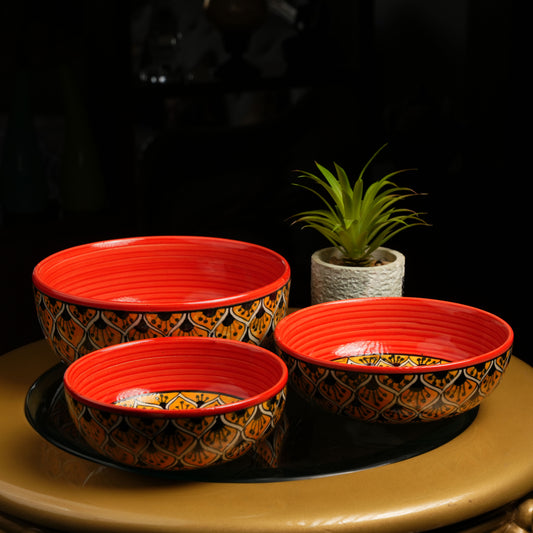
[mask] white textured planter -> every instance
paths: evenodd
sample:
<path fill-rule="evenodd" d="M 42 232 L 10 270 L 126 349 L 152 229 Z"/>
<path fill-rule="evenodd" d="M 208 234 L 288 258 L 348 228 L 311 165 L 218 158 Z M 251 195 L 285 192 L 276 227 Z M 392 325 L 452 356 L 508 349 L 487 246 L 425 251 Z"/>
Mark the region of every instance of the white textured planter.
<path fill-rule="evenodd" d="M 328 258 L 336 255 L 340 258 L 340 253 L 335 247 L 317 250 L 311 257 L 311 303 L 316 304 L 328 301 L 354 298 L 371 297 L 402 296 L 405 267 L 405 256 L 396 250 L 383 247 L 379 248 L 374 252 L 373 257 L 387 262 L 386 264 L 369 267 L 357 267 L 336 265 L 328 262 Z"/>

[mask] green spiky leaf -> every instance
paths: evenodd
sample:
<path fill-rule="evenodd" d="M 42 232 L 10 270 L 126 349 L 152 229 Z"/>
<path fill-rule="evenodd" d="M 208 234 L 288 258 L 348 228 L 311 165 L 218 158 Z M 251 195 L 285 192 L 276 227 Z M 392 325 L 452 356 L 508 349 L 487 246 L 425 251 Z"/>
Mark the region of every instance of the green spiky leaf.
<path fill-rule="evenodd" d="M 346 172 L 339 164 L 334 163 L 335 174 L 319 163 L 315 162 L 319 175 L 306 171 L 299 171 L 298 178 L 310 180 L 312 186 L 299 183 L 294 184 L 315 194 L 326 208 L 300 212 L 293 217 L 293 223 L 298 223 L 305 227 L 313 228 L 321 234 L 347 258 L 354 264 L 364 265 L 368 263 L 370 255 L 379 247 L 404 230 L 418 225 L 428 225 L 422 218 L 423 214 L 396 205 L 408 198 L 418 194 L 412 189 L 398 185 L 392 180 L 395 176 L 413 169 L 404 169 L 391 172 L 368 186 L 365 191 L 363 180 L 366 170 L 387 144 L 383 144 L 373 155 L 364 166 L 353 186 Z"/>

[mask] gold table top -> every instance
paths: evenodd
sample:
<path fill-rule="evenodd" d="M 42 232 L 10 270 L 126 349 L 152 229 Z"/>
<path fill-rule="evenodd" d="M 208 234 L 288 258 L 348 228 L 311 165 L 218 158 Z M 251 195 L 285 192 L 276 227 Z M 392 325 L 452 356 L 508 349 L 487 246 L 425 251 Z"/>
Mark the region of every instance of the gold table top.
<path fill-rule="evenodd" d="M 57 362 L 55 356 L 43 340 L 0 356 L 0 418 L 3 426 L 0 432 L 0 513 L 21 519 L 41 527 L 66 531 L 152 532 L 292 532 L 307 531 L 348 532 L 375 531 L 391 533 L 426 530 L 452 524 L 490 511 L 522 497 L 533 490 L 533 369 L 514 356 L 499 388 L 482 404 L 474 422 L 457 437 L 433 450 L 409 459 L 352 473 L 307 479 L 262 483 L 186 482 L 133 473 L 87 461 L 56 448 L 33 430 L 24 417 L 24 400 L 29 387 L 41 374 Z"/>

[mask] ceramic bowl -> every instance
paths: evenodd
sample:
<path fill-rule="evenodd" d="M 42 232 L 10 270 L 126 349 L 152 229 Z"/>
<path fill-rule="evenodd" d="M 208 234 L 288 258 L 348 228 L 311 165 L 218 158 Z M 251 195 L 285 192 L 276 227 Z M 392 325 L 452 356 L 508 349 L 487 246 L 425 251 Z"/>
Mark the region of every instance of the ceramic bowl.
<path fill-rule="evenodd" d="M 232 339 L 265 346 L 272 342 L 272 330 L 287 311 L 290 280 L 290 268 L 286 260 L 274 251 L 254 244 L 219 238 L 175 236 L 155 236 L 105 241 L 82 245 L 60 251 L 46 258 L 36 265 L 32 276 L 37 314 L 44 335 L 61 360 L 67 364 L 94 350 L 125 342 L 163 336 L 203 336 Z"/>
<path fill-rule="evenodd" d="M 479 405 L 498 385 L 510 360 L 513 337 L 513 330 L 504 320 L 483 310 L 456 303 L 421 298 L 393 297 L 346 300 L 317 304 L 290 314 L 279 323 L 274 334 L 278 353 L 288 365 L 291 385 L 306 399 L 331 412 L 361 420 L 394 423 L 437 420 L 461 414 Z"/>
<path fill-rule="evenodd" d="M 143 341 L 135 341 L 105 348 L 84 356 L 68 366 L 64 375 L 64 390 L 69 412 L 78 430 L 87 443 L 100 454 L 120 464 L 157 470 L 191 470 L 220 464 L 239 458 L 273 431 L 284 410 L 288 372 L 282 360 L 272 352 L 256 345 L 223 339 L 193 337 L 187 338 L 162 337 Z"/>

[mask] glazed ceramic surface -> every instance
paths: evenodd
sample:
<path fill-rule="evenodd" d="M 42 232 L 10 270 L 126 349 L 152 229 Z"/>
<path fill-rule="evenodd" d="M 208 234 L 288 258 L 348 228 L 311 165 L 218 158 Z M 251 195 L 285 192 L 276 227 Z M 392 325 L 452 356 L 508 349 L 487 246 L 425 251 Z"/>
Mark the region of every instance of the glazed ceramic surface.
<path fill-rule="evenodd" d="M 64 390 L 69 413 L 80 434 L 90 446 L 102 455 L 118 463 L 143 468 L 166 470 L 190 470 L 224 463 L 240 457 L 268 435 L 276 425 L 284 411 L 286 395 L 287 369 L 281 359 L 271 352 L 255 345 L 224 339 L 167 337 L 127 343 L 98 350 L 70 364 L 64 375 Z"/>
<path fill-rule="evenodd" d="M 285 259 L 273 251 L 257 245 L 232 240 L 203 237 L 161 236 L 104 241 L 70 248 L 47 257 L 36 266 L 33 273 L 35 303 L 39 322 L 46 338 L 61 360 L 68 364 L 82 356 L 100 348 L 125 342 L 163 336 L 194 336 L 227 338 L 260 345 L 270 344 L 274 327 L 287 312 L 290 281 L 290 267 Z"/>
<path fill-rule="evenodd" d="M 501 318 L 479 309 L 455 303 L 428 299 L 400 297 L 358 299 L 324 303 L 299 310 L 289 315 L 280 322 L 274 334 L 277 350 L 289 367 L 290 381 L 300 395 L 328 411 L 366 421 L 396 423 L 438 420 L 463 413 L 479 405 L 498 385 L 510 361 L 513 338 L 512 328 Z"/>

